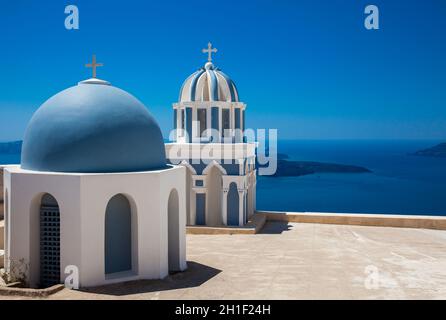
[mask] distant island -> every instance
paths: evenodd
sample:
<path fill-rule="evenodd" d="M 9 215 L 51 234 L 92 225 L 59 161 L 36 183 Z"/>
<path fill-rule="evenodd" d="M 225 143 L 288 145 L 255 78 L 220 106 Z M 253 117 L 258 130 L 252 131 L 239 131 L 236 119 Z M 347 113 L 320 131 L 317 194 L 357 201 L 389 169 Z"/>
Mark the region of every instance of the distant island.
<path fill-rule="evenodd" d="M 282 153 L 278 153 L 278 160 L 276 173 L 271 177 L 285 177 L 300 176 L 321 173 L 368 173 L 373 172 L 366 168 L 358 166 L 352 165 L 339 164 L 318 162 L 310 161 L 297 161 L 285 160 L 290 158 L 288 155 Z M 258 167 L 264 167 L 264 165 L 258 164 Z"/>
<path fill-rule="evenodd" d="M 283 153 L 278 153 L 278 160 L 276 173 L 272 176 L 276 177 L 299 176 L 321 173 L 366 173 L 371 172 L 369 169 L 359 166 L 339 164 L 308 161 L 290 161 L 288 155 Z M 0 142 L 0 154 L 21 154 L 22 141 L 13 141 L 11 142 Z M 443 144 L 444 152 L 446 152 L 446 143 Z M 258 164 L 259 168 L 263 165 Z"/>
<path fill-rule="evenodd" d="M 413 153 L 413 155 L 422 156 L 435 157 L 442 158 L 446 158 L 446 143 L 441 143 L 437 145 L 430 148 L 425 149 L 417 151 L 418 152 Z"/>
<path fill-rule="evenodd" d="M 10 142 L 0 142 L 0 153 L 3 154 L 20 154 L 21 152 L 22 145 L 22 141 L 14 141 Z"/>
<path fill-rule="evenodd" d="M 359 166 L 317 162 L 309 161 L 300 161 L 278 160 L 276 173 L 272 176 L 278 177 L 299 176 L 321 173 L 368 173 L 372 172 L 369 169 Z"/>

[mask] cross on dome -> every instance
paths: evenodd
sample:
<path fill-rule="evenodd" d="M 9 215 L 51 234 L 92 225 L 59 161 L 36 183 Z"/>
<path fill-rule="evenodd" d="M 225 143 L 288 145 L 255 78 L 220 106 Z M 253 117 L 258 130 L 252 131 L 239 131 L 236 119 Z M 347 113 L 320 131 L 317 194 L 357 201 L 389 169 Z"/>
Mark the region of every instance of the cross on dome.
<path fill-rule="evenodd" d="M 93 78 L 96 78 L 96 68 L 104 66 L 103 63 L 97 63 L 96 60 L 96 56 L 97 55 L 93 54 L 92 61 L 91 63 L 85 65 L 85 67 L 90 68 L 92 68 Z"/>
<path fill-rule="evenodd" d="M 210 42 L 208 42 L 208 48 L 206 49 L 202 49 L 203 54 L 204 53 L 207 53 L 208 55 L 208 62 L 212 62 L 212 53 L 216 53 L 218 50 L 216 48 L 212 48 L 212 43 Z"/>

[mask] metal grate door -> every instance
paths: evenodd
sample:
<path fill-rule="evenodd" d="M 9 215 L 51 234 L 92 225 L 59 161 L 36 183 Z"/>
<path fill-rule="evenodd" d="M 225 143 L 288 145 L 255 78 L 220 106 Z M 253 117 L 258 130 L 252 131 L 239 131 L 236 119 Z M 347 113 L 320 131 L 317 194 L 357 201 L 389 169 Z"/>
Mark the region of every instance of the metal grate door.
<path fill-rule="evenodd" d="M 40 215 L 40 283 L 42 287 L 48 287 L 60 283 L 60 212 L 58 206 L 41 206 Z"/>

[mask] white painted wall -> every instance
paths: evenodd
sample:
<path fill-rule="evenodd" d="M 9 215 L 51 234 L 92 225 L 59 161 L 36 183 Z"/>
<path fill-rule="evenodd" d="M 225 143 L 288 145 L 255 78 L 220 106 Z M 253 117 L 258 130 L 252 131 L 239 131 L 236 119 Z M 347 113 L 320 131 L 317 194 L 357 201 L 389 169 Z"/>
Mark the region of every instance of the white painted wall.
<path fill-rule="evenodd" d="M 206 224 L 211 226 L 218 225 L 227 225 L 227 191 L 231 182 L 235 182 L 241 194 L 239 194 L 240 200 L 239 206 L 241 211 L 244 207 L 243 201 L 245 193 L 249 191 L 248 204 L 248 218 L 255 212 L 255 206 L 256 170 L 247 171 L 244 166 L 240 166 L 240 170 L 239 175 L 230 175 L 224 174 L 220 176 L 213 173 L 212 167 L 212 162 L 228 161 L 230 164 L 236 159 L 241 163 L 245 163 L 245 158 L 255 164 L 255 153 L 256 143 L 208 143 L 204 144 L 196 143 L 169 143 L 165 145 L 167 158 L 174 163 L 179 163 L 184 166 L 187 166 L 191 171 L 195 171 L 188 163 L 189 159 L 200 159 L 213 160 L 203 172 L 203 175 L 193 175 L 192 181 L 187 179 L 188 186 L 193 192 L 189 192 L 190 224 L 194 226 L 196 209 L 196 193 L 206 193 Z M 204 186 L 200 187 L 195 187 L 195 180 L 204 180 Z M 240 217 L 240 226 L 244 225 L 242 215 Z M 217 200 L 216 193 L 220 193 Z M 215 210 L 218 210 L 218 215 Z"/>
<path fill-rule="evenodd" d="M 74 265 L 79 266 L 80 286 L 87 287 L 135 279 L 160 279 L 168 274 L 167 258 L 168 254 L 167 245 L 167 206 L 168 196 L 173 188 L 177 189 L 179 196 L 180 248 L 178 248 L 182 269 L 186 269 L 185 239 L 186 199 L 186 168 L 176 166 L 163 170 L 133 173 L 84 174 L 57 173 L 28 171 L 16 166 L 5 169 L 5 188 L 9 189 L 10 205 L 10 213 L 5 222 L 10 228 L 7 237 L 8 248 L 6 254 L 15 259 L 25 258 L 30 264 L 30 284 L 35 287 L 39 280 L 39 219 L 40 197 L 45 193 L 51 193 L 58 201 L 61 217 L 61 276 L 63 281 L 65 266 Z M 121 193 L 126 195 L 131 205 L 132 213 L 132 258 L 133 272 L 105 276 L 104 244 L 105 234 L 105 211 L 109 200 L 115 195 Z"/>

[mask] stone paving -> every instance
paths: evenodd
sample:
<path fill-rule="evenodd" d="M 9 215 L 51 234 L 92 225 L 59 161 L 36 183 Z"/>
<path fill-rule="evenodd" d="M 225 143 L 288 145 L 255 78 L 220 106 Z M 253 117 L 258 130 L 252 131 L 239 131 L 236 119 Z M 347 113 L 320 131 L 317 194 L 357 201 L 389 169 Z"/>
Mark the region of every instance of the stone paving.
<path fill-rule="evenodd" d="M 141 281 L 90 289 L 83 291 L 72 291 L 65 289 L 53 295 L 49 299 L 318 299 L 446 299 L 446 231 L 419 229 L 313 224 L 277 222 L 268 222 L 258 235 L 187 235 L 187 241 L 189 269 L 185 272 L 172 275 L 161 281 Z"/>

